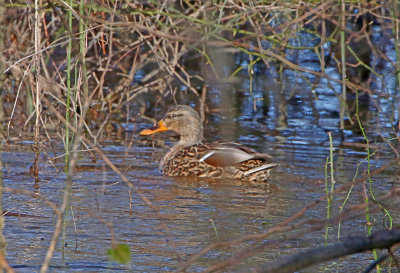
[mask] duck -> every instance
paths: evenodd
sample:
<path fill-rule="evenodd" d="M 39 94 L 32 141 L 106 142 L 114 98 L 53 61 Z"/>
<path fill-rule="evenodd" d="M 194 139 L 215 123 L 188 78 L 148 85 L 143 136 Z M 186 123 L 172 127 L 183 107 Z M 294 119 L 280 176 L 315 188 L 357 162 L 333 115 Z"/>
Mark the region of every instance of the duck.
<path fill-rule="evenodd" d="M 166 131 L 173 131 L 179 135 L 179 141 L 169 149 L 169 151 L 160 159 L 159 168 L 164 176 L 176 176 L 199 177 L 221 179 L 231 179 L 255 182 L 266 182 L 270 175 L 271 169 L 278 165 L 271 161 L 271 156 L 262 153 L 258 153 L 252 149 L 237 143 L 229 142 L 203 143 L 203 127 L 200 116 L 196 110 L 187 105 L 177 105 L 169 108 L 161 120 L 152 127 L 141 131 L 139 135 L 146 136 Z"/>

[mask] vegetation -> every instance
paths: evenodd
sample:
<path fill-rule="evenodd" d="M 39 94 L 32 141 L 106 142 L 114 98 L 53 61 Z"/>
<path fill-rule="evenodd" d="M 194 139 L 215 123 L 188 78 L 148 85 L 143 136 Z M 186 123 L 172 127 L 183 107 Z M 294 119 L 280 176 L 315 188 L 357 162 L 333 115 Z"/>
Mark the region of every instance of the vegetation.
<path fill-rule="evenodd" d="M 365 218 L 367 236 L 380 229 L 396 230 L 390 211 L 398 205 L 399 187 L 376 197 L 373 177 L 392 165 L 399 166 L 399 138 L 395 131 L 400 129 L 399 85 L 400 79 L 400 4 L 397 0 L 385 1 L 231 1 L 227 0 L 205 1 L 74 1 L 23 1 L 5 1 L 0 10 L 2 22 L 0 60 L 1 76 L 0 113 L 2 137 L 7 140 L 20 135 L 34 138 L 35 161 L 31 170 L 33 176 L 40 176 L 39 160 L 41 153 L 47 154 L 39 143 L 46 139 L 51 142 L 62 140 L 65 148 L 65 172 L 68 177 L 63 198 L 58 206 L 49 202 L 57 217 L 53 236 L 41 272 L 47 271 L 63 225 L 66 221 L 73 175 L 82 147 L 89 153 L 93 151 L 109 165 L 141 200 L 159 215 L 159 209 L 107 158 L 98 145 L 112 128 L 113 122 L 133 122 L 139 118 L 148 119 L 155 109 L 175 102 L 198 104 L 203 120 L 208 110 L 208 90 L 217 89 L 221 94 L 224 107 L 232 107 L 232 98 L 239 94 L 225 89 L 225 85 L 236 84 L 240 75 L 247 77 L 249 83 L 247 93 L 251 95 L 253 108 L 269 106 L 271 95 L 279 98 L 278 119 L 285 121 L 289 115 L 287 105 L 296 97 L 295 88 L 288 88 L 288 77 L 295 75 L 303 81 L 302 88 L 317 102 L 319 94 L 316 88 L 322 84 L 334 92 L 340 102 L 339 113 L 341 134 L 345 129 L 361 131 L 362 139 L 357 145 L 366 151 L 365 156 L 355 168 L 354 180 L 337 186 L 335 178 L 335 149 L 331 133 L 325 168 L 326 180 L 326 194 L 286 220 L 257 234 L 246 235 L 232 242 L 218 242 L 203 249 L 181 264 L 180 270 L 184 271 L 212 250 L 221 247 L 246 244 L 239 252 L 210 266 L 207 271 L 220 271 L 230 266 L 234 266 L 267 248 L 298 237 L 311 230 L 325 230 L 325 239 L 328 244 L 332 226 L 338 227 L 338 240 L 341 236 L 340 224 L 353 218 Z M 379 138 L 392 150 L 394 160 L 386 167 L 374 168 L 370 160 L 377 155 L 365 126 L 368 109 L 362 109 L 361 97 L 366 99 L 393 124 L 392 132 Z M 129 247 L 117 243 L 110 225 L 109 227 L 113 243 L 108 252 L 111 259 L 128 264 Z M 253 90 L 254 83 L 262 73 L 274 78 L 274 84 L 259 98 Z M 326 200 L 327 214 L 324 220 L 301 220 L 305 213 Z M 346 203 L 357 187 L 362 193 L 364 203 L 350 206 Z M 374 228 L 371 217 L 378 213 L 385 223 L 384 227 Z M 3 191 L 40 198 L 37 194 L 3 187 Z M 398 266 L 391 243 L 387 257 L 393 256 L 387 267 Z M 378 102 L 383 99 L 391 106 L 391 111 L 383 113 Z M 264 243 L 272 234 L 283 237 L 274 243 Z M 311 66 L 303 55 L 313 55 L 318 63 Z M 2 252 L 0 264 L 11 272 Z M 359 166 L 367 163 L 366 174 L 359 174 Z M 340 196 L 342 204 L 335 207 L 335 199 Z M 168 233 L 168 226 L 160 217 L 164 230 Z M 216 225 L 211 221 L 215 234 L 219 235 Z M 375 250 L 374 259 L 379 260 L 379 255 Z M 284 237 L 285 232 L 298 231 Z M 334 70 L 340 77 L 331 75 Z"/>

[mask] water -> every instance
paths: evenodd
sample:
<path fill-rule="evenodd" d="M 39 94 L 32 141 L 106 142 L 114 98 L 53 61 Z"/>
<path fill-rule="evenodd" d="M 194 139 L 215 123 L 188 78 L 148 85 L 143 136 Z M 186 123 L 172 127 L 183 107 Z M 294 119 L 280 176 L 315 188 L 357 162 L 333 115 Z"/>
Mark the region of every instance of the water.
<path fill-rule="evenodd" d="M 269 153 L 279 165 L 272 173 L 269 184 L 250 184 L 245 182 L 183 178 L 170 178 L 161 176 L 157 170 L 158 160 L 166 149 L 158 146 L 152 148 L 151 140 L 137 136 L 125 125 L 127 129 L 122 137 L 111 137 L 102 144 L 107 156 L 152 203 L 158 209 L 159 214 L 146 206 L 134 191 L 129 194 L 129 189 L 121 180 L 99 157 L 95 164 L 88 153 L 82 155 L 73 177 L 73 183 L 64 239 L 59 241 L 51 263 L 51 272 L 168 272 L 177 270 L 182 263 L 208 245 L 221 241 L 231 241 L 247 234 L 257 233 L 283 221 L 311 202 L 325 195 L 324 165 L 329 154 L 329 141 L 326 130 L 333 127 L 330 120 L 314 120 L 312 114 L 292 115 L 287 119 L 287 127 L 282 129 L 271 125 L 276 117 L 272 114 L 265 119 L 256 120 L 259 114 L 245 108 L 242 115 L 229 121 L 223 120 L 220 113 L 212 114 L 208 122 L 206 135 L 212 140 L 220 138 L 212 132 L 226 121 L 229 130 L 236 132 L 232 138 L 261 152 Z M 41 201 L 20 195 L 5 193 L 3 197 L 4 209 L 28 215 L 23 217 L 6 217 L 5 235 L 8 241 L 7 254 L 8 262 L 19 272 L 33 272 L 39 269 L 48 246 L 56 219 L 53 211 Z M 16 141 L 14 145 L 2 145 L 3 181 L 5 187 L 22 188 L 38 193 L 56 204 L 60 203 L 66 181 L 65 173 L 56 171 L 64 169 L 62 160 L 57 161 L 54 166 L 48 163 L 45 154 L 41 156 L 39 181 L 28 174 L 34 158 L 28 141 Z M 279 257 L 324 244 L 324 228 L 282 243 L 251 258 L 231 270 L 240 271 L 274 260 Z M 352 180 L 358 163 L 366 157 L 365 149 L 341 145 L 339 130 L 333 129 L 333 136 L 336 188 Z M 340 261 L 323 263 L 310 269 L 317 273 L 325 267 L 327 272 L 364 268 L 372 261 L 372 254 L 357 254 Z M 240 250 L 244 245 L 227 248 L 216 248 L 189 267 L 188 271 L 200 271 Z M 109 262 L 107 251 L 111 246 L 111 227 L 113 231 L 115 242 L 127 244 L 131 251 L 131 264 L 127 266 Z M 398 168 L 393 164 L 375 178 L 374 187 L 378 195 L 399 184 Z M 365 234 L 365 221 L 362 215 L 342 226 L 342 234 L 346 236 Z M 388 163 L 395 157 L 389 149 L 383 148 L 371 162 L 373 170 Z M 326 202 L 322 203 L 306 212 L 305 219 L 323 220 L 326 216 Z M 363 202 L 361 187 L 357 184 L 348 203 L 353 204 Z M 345 130 L 346 142 L 360 142 L 362 136 Z M 381 212 L 372 217 L 376 229 L 383 228 L 382 221 L 386 221 Z M 335 194 L 334 211 L 335 216 L 345 193 Z M 330 231 L 329 242 L 336 242 L 337 225 Z M 396 224 L 399 218 L 398 211 L 390 208 Z M 55 149 L 58 155 L 62 153 L 61 143 L 56 142 Z M 282 239 L 281 235 L 272 235 L 268 240 Z M 361 164 L 360 175 L 366 171 L 366 164 Z M 171 145 L 175 141 L 167 137 L 166 146 Z M 127 154 L 128 145 L 133 138 L 133 144 Z M 159 139 L 171 135 L 166 134 L 156 137 Z M 135 126 L 146 127 L 145 122 Z M 306 107 L 301 107 L 301 111 L 308 111 Z"/>

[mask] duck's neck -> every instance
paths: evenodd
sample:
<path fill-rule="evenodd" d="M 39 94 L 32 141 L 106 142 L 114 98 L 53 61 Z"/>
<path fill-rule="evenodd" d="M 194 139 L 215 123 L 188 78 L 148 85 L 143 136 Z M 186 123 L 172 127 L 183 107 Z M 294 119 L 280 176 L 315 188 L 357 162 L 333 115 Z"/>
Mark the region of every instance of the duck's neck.
<path fill-rule="evenodd" d="M 159 167 L 162 170 L 169 160 L 173 159 L 179 151 L 181 151 L 183 148 L 202 143 L 203 139 L 203 133 L 202 128 L 197 129 L 199 130 L 193 130 L 192 132 L 188 132 L 188 134 L 182 135 L 181 134 L 179 142 L 174 145 L 163 157 L 160 162 Z"/>
<path fill-rule="evenodd" d="M 203 139 L 203 135 L 202 131 L 198 131 L 200 132 L 192 132 L 185 135 L 181 135 L 180 138 L 179 142 L 175 144 L 175 146 L 186 147 L 201 143 L 202 143 Z"/>

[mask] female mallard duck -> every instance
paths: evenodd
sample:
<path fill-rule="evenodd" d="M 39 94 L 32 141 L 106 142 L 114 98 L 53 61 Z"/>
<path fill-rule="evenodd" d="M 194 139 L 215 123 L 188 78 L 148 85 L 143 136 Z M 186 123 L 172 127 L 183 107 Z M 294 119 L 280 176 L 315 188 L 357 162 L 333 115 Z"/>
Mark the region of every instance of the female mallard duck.
<path fill-rule="evenodd" d="M 236 179 L 259 182 L 266 181 L 270 174 L 271 169 L 277 165 L 269 162 L 270 156 L 264 154 L 260 154 L 251 149 L 235 143 L 221 143 L 203 144 L 203 127 L 198 113 L 191 107 L 184 105 L 178 105 L 170 108 L 163 118 L 153 127 L 140 132 L 141 135 L 150 135 L 159 132 L 170 130 L 175 132 L 180 135 L 180 140 L 165 154 L 160 162 L 160 168 L 165 176 L 190 176 L 215 178 Z"/>

